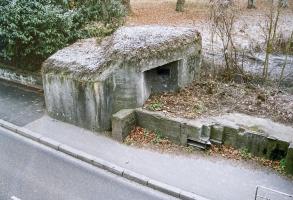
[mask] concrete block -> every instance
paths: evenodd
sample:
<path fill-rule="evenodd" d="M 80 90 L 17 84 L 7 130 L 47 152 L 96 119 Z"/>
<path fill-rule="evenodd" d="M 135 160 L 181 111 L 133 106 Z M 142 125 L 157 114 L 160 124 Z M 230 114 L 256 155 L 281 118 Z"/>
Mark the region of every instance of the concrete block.
<path fill-rule="evenodd" d="M 203 197 L 190 192 L 182 191 L 181 190 L 180 196 L 179 198 L 183 200 L 208 200 L 208 199 Z"/>
<path fill-rule="evenodd" d="M 127 179 L 143 185 L 147 185 L 147 184 L 150 179 L 147 177 L 136 173 L 132 171 L 126 170 L 125 169 L 123 173 L 123 177 L 125 177 Z"/>
<path fill-rule="evenodd" d="M 211 132 L 210 139 L 213 143 L 218 144 L 222 144 L 223 140 L 223 135 L 224 127 L 219 125 L 213 125 L 211 128 Z"/>
<path fill-rule="evenodd" d="M 33 140 L 39 142 L 41 137 L 42 137 L 42 135 L 35 133 L 27 129 L 23 128 L 18 128 L 17 130 L 16 128 L 16 133 L 17 133 L 25 137 Z"/>
<path fill-rule="evenodd" d="M 58 142 L 49 138 L 45 137 L 41 137 L 40 139 L 40 143 L 41 143 L 47 146 L 56 150 L 58 150 L 60 145 L 62 144 Z"/>
<path fill-rule="evenodd" d="M 123 176 L 124 168 L 118 166 L 108 162 L 104 162 L 103 165 L 104 165 L 104 169 L 114 174 L 121 176 Z"/>
<path fill-rule="evenodd" d="M 182 120 L 169 117 L 162 114 L 139 109 L 136 110 L 137 124 L 140 126 L 149 130 L 151 130 L 161 134 L 175 143 L 180 144 L 180 137 Z"/>
<path fill-rule="evenodd" d="M 172 196 L 178 198 L 180 197 L 181 190 L 177 188 L 160 182 L 153 180 L 149 180 L 147 185 L 149 186 L 149 187 L 162 192 L 164 193 Z"/>
<path fill-rule="evenodd" d="M 190 122 L 186 122 L 188 123 L 183 123 L 181 129 L 181 134 L 183 134 L 187 136 L 189 138 L 195 140 L 199 140 L 201 136 L 202 129 L 202 125 L 201 124 L 197 124 Z"/>
<path fill-rule="evenodd" d="M 136 123 L 136 117 L 133 109 L 125 109 L 123 110 L 122 110 L 113 115 L 112 120 L 112 137 L 116 140 L 122 142 L 128 135 L 131 130 L 135 127 Z"/>
<path fill-rule="evenodd" d="M 77 158 L 77 155 L 79 155 L 81 151 L 78 150 L 67 145 L 63 144 L 62 143 L 59 147 L 59 151 L 63 152 L 64 153 L 73 157 Z"/>
<path fill-rule="evenodd" d="M 0 126 L 9 130 L 13 132 L 17 132 L 16 131 L 19 127 L 13 124 L 0 119 Z"/>
<path fill-rule="evenodd" d="M 104 169 L 105 169 L 106 164 L 107 165 L 106 161 L 96 157 L 94 157 L 93 160 L 93 165 L 99 168 Z"/>
<path fill-rule="evenodd" d="M 182 131 L 181 129 L 180 138 L 180 144 L 184 146 L 187 145 L 188 136 L 186 134 L 182 132 Z"/>
<path fill-rule="evenodd" d="M 225 145 L 229 145 L 234 147 L 238 146 L 236 145 L 237 143 L 237 139 L 239 131 L 239 128 L 238 127 L 226 126 L 224 127 L 223 136 L 223 142 Z"/>
<path fill-rule="evenodd" d="M 90 164 L 93 164 L 94 156 L 91 155 L 84 152 L 79 152 L 79 154 L 77 154 L 77 158 L 82 161 L 86 162 Z"/>
<path fill-rule="evenodd" d="M 285 169 L 287 173 L 293 175 L 293 143 L 291 143 L 287 151 L 287 154 L 285 160 L 286 162 Z"/>
<path fill-rule="evenodd" d="M 210 138 L 211 132 L 211 127 L 207 125 L 203 125 L 202 127 L 201 134 L 201 138 L 205 138 L 206 139 Z"/>

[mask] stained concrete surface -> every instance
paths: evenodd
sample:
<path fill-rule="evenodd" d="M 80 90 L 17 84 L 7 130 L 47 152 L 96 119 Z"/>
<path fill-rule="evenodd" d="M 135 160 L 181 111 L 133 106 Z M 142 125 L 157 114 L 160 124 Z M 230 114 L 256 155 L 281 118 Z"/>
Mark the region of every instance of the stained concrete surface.
<path fill-rule="evenodd" d="M 43 116 L 44 112 L 44 102 L 43 95 L 39 93 L 26 89 L 20 88 L 16 85 L 0 80 L 0 118 L 7 121 L 19 126 L 23 126 Z"/>
<path fill-rule="evenodd" d="M 233 126 L 231 127 L 237 126 L 250 130 L 255 131 L 259 131 L 269 136 L 288 142 L 293 142 L 293 121 L 291 126 L 275 122 L 269 119 L 266 119 L 252 116 L 240 113 L 229 113 L 231 114 L 226 114 L 218 116 L 205 118 L 196 121 L 198 121 L 204 123 L 210 123 L 208 122 L 218 123 L 225 126 Z"/>

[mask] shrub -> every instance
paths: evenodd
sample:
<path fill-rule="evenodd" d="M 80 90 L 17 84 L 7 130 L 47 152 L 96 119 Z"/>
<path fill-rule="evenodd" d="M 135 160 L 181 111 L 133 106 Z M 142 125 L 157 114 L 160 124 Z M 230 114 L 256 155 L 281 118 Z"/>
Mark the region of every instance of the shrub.
<path fill-rule="evenodd" d="M 34 70 L 38 69 L 43 61 L 53 53 L 79 38 L 83 38 L 93 36 L 110 33 L 109 29 L 113 29 L 120 24 L 121 19 L 124 15 L 123 6 L 119 0 L 87 0 L 80 3 L 76 1 L 58 0 L 0 0 L 0 56 L 1 60 L 7 61 L 20 67 L 26 67 L 26 69 Z M 101 26 L 97 26 L 91 21 L 102 22 L 108 29 L 102 28 L 102 32 L 94 29 L 101 29 Z M 111 22 L 111 26 L 107 25 Z M 103 30 L 106 30 L 104 34 Z"/>

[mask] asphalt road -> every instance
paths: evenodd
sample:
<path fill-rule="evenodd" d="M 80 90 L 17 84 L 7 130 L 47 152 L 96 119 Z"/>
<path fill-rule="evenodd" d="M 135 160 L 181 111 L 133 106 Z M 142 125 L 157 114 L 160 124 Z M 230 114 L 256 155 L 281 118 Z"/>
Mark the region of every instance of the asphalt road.
<path fill-rule="evenodd" d="M 146 200 L 175 199 L 171 197 L 154 190 L 142 186 L 124 179 L 120 177 L 99 169 L 56 151 L 50 149 L 39 144 L 12 133 L 4 129 L 0 128 L 0 200 L 19 200 L 17 199 L 26 200 L 88 200 L 92 199 L 99 200 L 132 200 Z"/>

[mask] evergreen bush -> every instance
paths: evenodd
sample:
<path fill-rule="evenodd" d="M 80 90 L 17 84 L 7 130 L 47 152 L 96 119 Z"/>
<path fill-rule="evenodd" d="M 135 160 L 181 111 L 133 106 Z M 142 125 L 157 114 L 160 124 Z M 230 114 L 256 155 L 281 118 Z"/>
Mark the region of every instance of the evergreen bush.
<path fill-rule="evenodd" d="M 124 8 L 119 0 L 89 0 L 81 1 L 53 0 L 0 0 L 0 59 L 20 67 L 24 67 L 30 70 L 35 70 L 39 69 L 42 62 L 53 53 L 80 38 L 99 36 L 110 33 L 109 29 L 114 29 L 119 25 L 124 15 Z M 95 25 L 101 22 L 107 29 Z M 102 29 L 100 31 L 94 29 Z M 107 30 L 104 34 L 103 30 Z"/>

